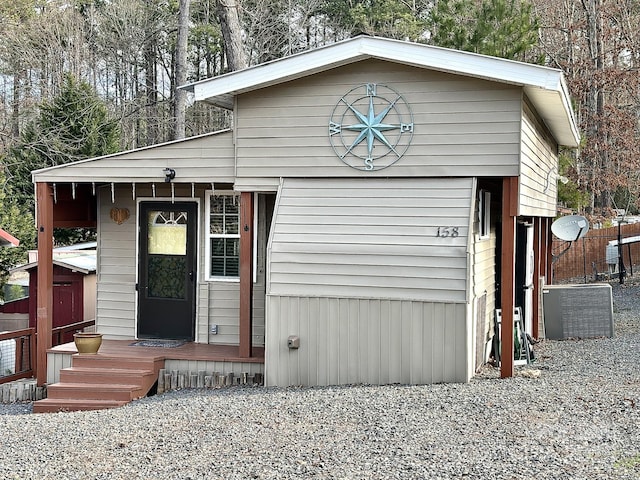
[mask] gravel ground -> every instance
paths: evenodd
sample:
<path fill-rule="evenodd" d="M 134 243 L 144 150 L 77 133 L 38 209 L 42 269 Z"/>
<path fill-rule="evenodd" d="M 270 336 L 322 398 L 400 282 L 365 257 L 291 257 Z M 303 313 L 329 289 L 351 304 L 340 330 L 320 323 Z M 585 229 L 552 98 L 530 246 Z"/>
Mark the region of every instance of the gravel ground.
<path fill-rule="evenodd" d="M 363 386 L 320 388 L 233 388 L 203 391 L 187 390 L 142 399 L 117 410 L 30 415 L 30 404 L 0 406 L 0 470 L 1 479 L 386 479 L 640 479 L 640 285 L 614 285 L 615 338 L 574 341 L 546 341 L 536 346 L 537 359 L 531 368 L 518 368 L 515 378 L 500 380 L 496 369 L 488 367 L 468 384 L 443 384 L 427 386 Z"/>

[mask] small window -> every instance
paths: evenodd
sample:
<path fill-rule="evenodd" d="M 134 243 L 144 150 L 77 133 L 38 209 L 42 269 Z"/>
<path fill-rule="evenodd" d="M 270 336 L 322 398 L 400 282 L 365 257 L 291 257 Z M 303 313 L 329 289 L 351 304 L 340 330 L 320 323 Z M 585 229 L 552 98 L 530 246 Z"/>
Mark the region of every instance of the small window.
<path fill-rule="evenodd" d="M 490 221 L 491 203 L 491 193 L 488 191 L 480 190 L 479 195 L 479 206 L 478 210 L 479 228 L 479 235 L 480 239 L 485 239 L 490 237 L 490 229 L 491 225 Z"/>
<path fill-rule="evenodd" d="M 239 221 L 239 210 L 240 196 L 234 192 L 217 192 L 210 195 L 207 207 L 208 211 L 209 229 L 207 241 L 208 259 L 207 271 L 209 279 L 239 279 L 239 271 L 240 242 Z"/>

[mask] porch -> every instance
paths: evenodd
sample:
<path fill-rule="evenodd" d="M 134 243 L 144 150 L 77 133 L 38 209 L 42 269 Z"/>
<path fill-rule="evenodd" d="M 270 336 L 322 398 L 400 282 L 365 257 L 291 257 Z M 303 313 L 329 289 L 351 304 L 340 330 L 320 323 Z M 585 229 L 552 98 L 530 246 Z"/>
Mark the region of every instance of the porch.
<path fill-rule="evenodd" d="M 253 347 L 252 357 L 241 357 L 239 346 L 202 344 L 190 342 L 169 347 L 153 346 L 134 340 L 107 340 L 103 342 L 97 355 L 79 355 L 73 342 L 51 348 L 47 352 L 47 398 L 34 404 L 34 413 L 112 408 L 120 406 L 157 390 L 161 392 L 175 388 L 204 387 L 239 384 L 261 384 L 264 373 L 264 348 Z"/>

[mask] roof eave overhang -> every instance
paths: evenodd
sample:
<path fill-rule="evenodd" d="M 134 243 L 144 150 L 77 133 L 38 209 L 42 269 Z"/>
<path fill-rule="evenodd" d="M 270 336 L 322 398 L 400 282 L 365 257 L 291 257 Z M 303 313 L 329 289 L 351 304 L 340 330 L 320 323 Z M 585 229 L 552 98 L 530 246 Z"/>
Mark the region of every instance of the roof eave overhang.
<path fill-rule="evenodd" d="M 421 44 L 366 36 L 362 36 L 326 46 L 191 84 L 180 87 L 193 92 L 195 101 L 203 101 L 229 110 L 233 109 L 235 96 L 315 74 L 366 59 L 379 59 L 411 66 L 523 87 L 560 145 L 575 147 L 579 142 L 579 133 L 574 119 L 567 88 L 560 70 L 521 62 Z M 543 95 L 548 91 L 552 95 Z"/>
<path fill-rule="evenodd" d="M 0 246 L 3 247 L 15 247 L 19 246 L 20 242 L 20 241 L 7 232 L 2 229 L 0 229 Z"/>

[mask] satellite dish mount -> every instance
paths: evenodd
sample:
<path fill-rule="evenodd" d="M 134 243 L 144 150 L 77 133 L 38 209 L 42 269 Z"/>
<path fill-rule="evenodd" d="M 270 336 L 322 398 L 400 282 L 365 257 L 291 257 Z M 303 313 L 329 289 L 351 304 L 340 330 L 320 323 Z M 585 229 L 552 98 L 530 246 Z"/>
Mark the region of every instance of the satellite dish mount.
<path fill-rule="evenodd" d="M 588 221 L 585 217 L 578 215 L 570 215 L 568 216 L 561 217 L 552 223 L 551 230 L 556 237 L 569 243 L 567 247 L 557 255 L 552 255 L 552 263 L 556 263 L 562 255 L 564 255 L 570 248 L 573 242 L 585 236 L 589 229 L 589 225 Z"/>

